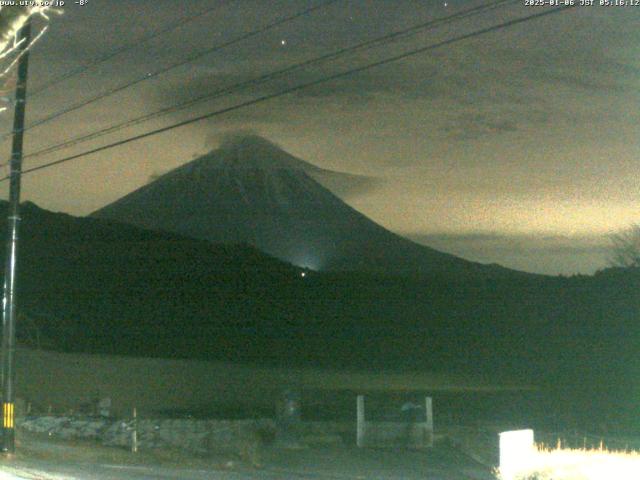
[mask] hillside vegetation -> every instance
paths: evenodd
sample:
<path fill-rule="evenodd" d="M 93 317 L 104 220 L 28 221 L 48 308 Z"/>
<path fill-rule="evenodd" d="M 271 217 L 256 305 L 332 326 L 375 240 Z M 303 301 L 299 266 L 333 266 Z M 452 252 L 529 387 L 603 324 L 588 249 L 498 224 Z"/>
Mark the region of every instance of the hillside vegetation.
<path fill-rule="evenodd" d="M 301 277 L 302 270 L 265 255 L 250 246 L 223 246 L 90 218 L 79 218 L 47 212 L 31 204 L 24 205 L 19 270 L 20 339 L 33 343 L 36 330 L 43 345 L 60 351 L 233 361 L 275 365 L 371 369 L 449 371 L 508 377 L 526 383 L 576 386 L 586 389 L 625 392 L 625 401 L 634 399 L 628 385 L 636 385 L 640 275 L 637 269 L 611 269 L 590 277 L 582 276 L 569 278 L 536 276 L 495 279 L 458 280 L 450 276 L 388 276 L 354 272 L 334 273 L 309 272 Z"/>

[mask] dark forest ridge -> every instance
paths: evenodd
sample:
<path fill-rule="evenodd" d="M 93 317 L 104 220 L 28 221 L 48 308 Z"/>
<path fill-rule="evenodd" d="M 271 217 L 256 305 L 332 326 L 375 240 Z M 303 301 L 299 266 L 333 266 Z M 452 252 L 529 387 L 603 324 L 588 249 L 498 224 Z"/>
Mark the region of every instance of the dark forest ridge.
<path fill-rule="evenodd" d="M 31 204 L 22 205 L 22 236 L 18 267 L 18 343 L 60 351 L 227 361 L 272 366 L 327 368 L 341 370 L 448 372 L 485 376 L 493 383 L 544 384 L 570 389 L 575 398 L 593 398 L 592 404 L 633 401 L 626 390 L 639 375 L 636 359 L 640 332 L 638 324 L 640 277 L 638 269 L 611 269 L 589 277 L 503 276 L 394 276 L 363 272 L 306 272 L 245 245 L 218 245 L 169 233 L 157 232 L 95 218 L 81 218 L 52 213 Z M 0 206 L 0 217 L 7 211 L 4 201 Z"/>
<path fill-rule="evenodd" d="M 539 373 L 552 371 L 566 380 L 579 371 L 610 378 L 613 371 L 631 373 L 639 334 L 638 324 L 640 275 L 637 269 L 612 269 L 591 277 L 503 276 L 405 276 L 358 272 L 310 272 L 303 278 L 301 269 L 266 255 L 249 245 L 218 245 L 169 233 L 157 232 L 95 218 L 80 218 L 49 212 L 27 202 L 22 209 L 22 235 L 18 271 L 21 340 L 33 343 L 38 332 L 44 346 L 66 351 L 256 362 L 263 364 L 325 366 L 345 368 L 456 370 L 464 373 L 503 371 L 516 372 L 519 380 L 536 383 Z M 5 201 L 0 204 L 0 216 L 6 209 Z"/>

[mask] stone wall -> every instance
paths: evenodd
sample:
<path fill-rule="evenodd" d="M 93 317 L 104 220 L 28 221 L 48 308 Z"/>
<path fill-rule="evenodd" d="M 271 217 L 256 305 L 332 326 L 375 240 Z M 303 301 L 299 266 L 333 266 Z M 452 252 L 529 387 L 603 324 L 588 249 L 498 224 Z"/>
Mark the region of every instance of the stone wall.
<path fill-rule="evenodd" d="M 235 453 L 269 442 L 275 434 L 275 426 L 273 420 L 267 419 L 245 420 L 206 420 L 184 419 L 138 419 L 137 424 L 137 435 L 139 449 L 166 448 L 173 448 L 199 454 L 214 453 Z M 93 417 L 49 416 L 18 418 L 17 428 L 59 439 L 82 439 L 95 441 L 104 445 L 130 448 L 132 440 L 133 422 L 130 421 Z"/>
<path fill-rule="evenodd" d="M 167 448 L 184 450 L 196 454 L 219 453 L 230 453 L 251 456 L 253 450 L 272 443 L 276 437 L 276 423 L 271 419 L 219 420 L 169 419 L 137 419 L 137 436 L 139 449 Z M 62 416 L 44 415 L 17 418 L 17 427 L 26 431 L 37 433 L 56 439 L 82 439 L 99 443 L 108 446 L 131 448 L 133 425 L 132 420 L 118 420 L 109 418 L 78 416 Z M 301 422 L 297 431 L 302 446 L 347 444 L 355 441 L 355 425 L 350 422 Z"/>

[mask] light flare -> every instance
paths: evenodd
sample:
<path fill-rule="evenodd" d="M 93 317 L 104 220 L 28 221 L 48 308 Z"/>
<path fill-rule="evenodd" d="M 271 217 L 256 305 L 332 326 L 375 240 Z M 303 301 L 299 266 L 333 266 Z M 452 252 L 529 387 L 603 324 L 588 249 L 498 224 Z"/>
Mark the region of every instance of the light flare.
<path fill-rule="evenodd" d="M 0 61 L 9 58 L 17 52 L 21 52 L 13 58 L 9 64 L 0 74 L 0 78 L 6 76 L 18 62 L 19 58 L 37 42 L 47 30 L 46 26 L 41 30 L 24 50 L 21 49 L 23 41 L 18 41 L 18 34 L 21 28 L 33 17 L 37 15 L 49 22 L 48 12 L 62 13 L 60 11 L 47 6 L 14 7 L 0 6 Z"/>
<path fill-rule="evenodd" d="M 612 451 L 605 449 L 602 445 L 597 449 L 563 449 L 560 445 L 555 449 L 549 449 L 543 446 L 533 444 L 533 430 L 506 432 L 500 434 L 500 467 L 496 473 L 499 480 L 613 480 L 637 480 L 640 469 L 640 452 L 630 451 Z"/>

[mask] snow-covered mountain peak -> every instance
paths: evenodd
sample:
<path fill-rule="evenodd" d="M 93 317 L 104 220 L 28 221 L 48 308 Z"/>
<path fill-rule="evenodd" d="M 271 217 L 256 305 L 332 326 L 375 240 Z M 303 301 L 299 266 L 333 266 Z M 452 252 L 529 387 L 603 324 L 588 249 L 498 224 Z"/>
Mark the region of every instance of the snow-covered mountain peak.
<path fill-rule="evenodd" d="M 194 167 L 204 167 L 208 169 L 248 169 L 271 170 L 299 170 L 307 172 L 317 172 L 321 169 L 289 154 L 275 144 L 260 136 L 253 135 L 239 135 L 228 138 L 217 148 L 193 162 Z"/>

